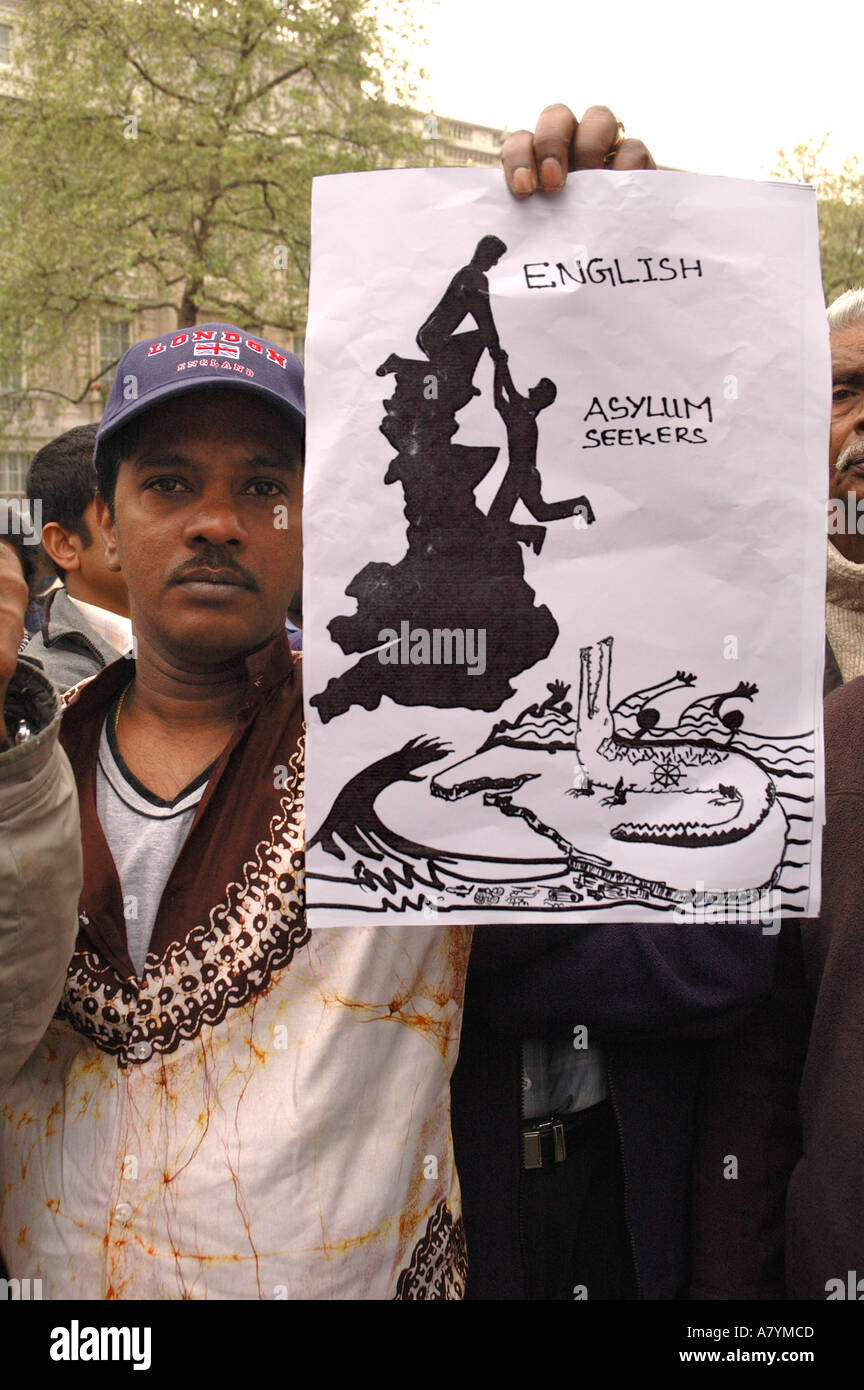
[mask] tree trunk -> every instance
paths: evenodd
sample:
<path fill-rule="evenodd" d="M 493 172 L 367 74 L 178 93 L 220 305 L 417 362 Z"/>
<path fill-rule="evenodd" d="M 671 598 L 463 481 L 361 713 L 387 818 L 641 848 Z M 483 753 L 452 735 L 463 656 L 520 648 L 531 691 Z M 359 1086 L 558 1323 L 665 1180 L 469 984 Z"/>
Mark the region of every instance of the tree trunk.
<path fill-rule="evenodd" d="M 198 321 L 199 302 L 203 287 L 203 278 L 198 277 L 186 281 L 183 295 L 178 312 L 177 328 L 180 329 L 195 325 Z"/>

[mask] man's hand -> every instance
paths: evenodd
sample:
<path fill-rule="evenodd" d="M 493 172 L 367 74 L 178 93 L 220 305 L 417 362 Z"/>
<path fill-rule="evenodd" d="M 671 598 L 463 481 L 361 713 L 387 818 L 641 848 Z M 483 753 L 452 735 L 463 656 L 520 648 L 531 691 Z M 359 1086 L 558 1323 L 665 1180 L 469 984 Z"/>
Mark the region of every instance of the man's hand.
<path fill-rule="evenodd" d="M 645 145 L 639 139 L 621 138 L 623 127 L 607 106 L 590 106 L 579 122 L 571 110 L 562 103 L 545 107 L 540 116 L 534 133 L 524 130 L 509 134 L 502 147 L 501 159 L 509 188 L 516 197 L 525 197 L 540 189 L 553 193 L 564 186 L 568 170 L 608 168 L 616 170 L 654 169 L 656 165 Z"/>
<path fill-rule="evenodd" d="M 17 650 L 23 634 L 25 613 L 28 601 L 28 591 L 19 560 L 12 547 L 0 539 L 0 751 L 5 746 L 7 735 L 3 714 L 6 691 L 17 664 Z"/>

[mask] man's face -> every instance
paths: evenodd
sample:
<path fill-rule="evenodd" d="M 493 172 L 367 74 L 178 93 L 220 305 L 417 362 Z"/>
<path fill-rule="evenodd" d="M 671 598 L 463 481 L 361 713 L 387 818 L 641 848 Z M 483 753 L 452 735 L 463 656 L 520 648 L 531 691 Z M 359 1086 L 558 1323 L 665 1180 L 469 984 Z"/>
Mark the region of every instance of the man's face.
<path fill-rule="evenodd" d="M 292 594 L 300 587 L 302 471 L 301 446 L 285 418 L 273 407 L 253 395 L 235 390 L 215 388 L 186 394 L 148 411 L 142 418 L 130 456 L 121 460 L 116 479 L 114 524 L 103 505 L 101 517 L 108 565 L 122 570 L 129 591 L 132 621 L 139 641 L 183 668 L 207 667 L 236 659 L 262 646 L 281 629 Z"/>
<path fill-rule="evenodd" d="M 830 474 L 829 491 L 831 496 L 845 499 L 850 491 L 864 499 L 864 322 L 831 333 L 833 382 L 830 442 Z"/>

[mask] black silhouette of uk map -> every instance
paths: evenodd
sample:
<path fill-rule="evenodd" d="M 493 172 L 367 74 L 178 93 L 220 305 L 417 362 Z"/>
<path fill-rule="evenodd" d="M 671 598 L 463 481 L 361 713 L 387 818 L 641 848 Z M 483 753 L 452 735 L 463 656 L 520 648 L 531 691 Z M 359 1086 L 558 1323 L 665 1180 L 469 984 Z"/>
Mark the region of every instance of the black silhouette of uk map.
<path fill-rule="evenodd" d="M 398 705 L 427 707 L 414 737 L 394 736 L 392 750 L 363 764 L 363 751 L 320 825 L 310 826 L 309 908 L 381 916 L 458 913 L 462 919 L 590 915 L 617 908 L 683 915 L 682 920 L 758 920 L 800 910 L 807 899 L 816 763 L 814 730 L 792 735 L 743 728 L 759 687 L 746 679 L 724 690 L 696 691 L 697 675 L 681 669 L 616 698 L 612 674 L 614 637 L 554 655 L 559 677 L 547 682 L 529 670 L 549 657 L 560 633 L 555 617 L 525 580 L 524 551 L 542 552 L 547 525 L 580 514 L 585 525 L 595 521 L 587 496 L 545 501 L 537 460 L 540 418 L 556 399 L 556 384 L 544 377 L 523 392 L 514 383 L 493 317 L 487 273 L 507 251 L 499 237 L 486 234 L 416 333 L 423 358 L 388 357 L 376 371 L 395 380 L 380 429 L 395 450 L 383 482 L 402 487 L 407 525 L 405 555 L 395 563 L 368 562 L 345 589 L 357 610 L 329 620 L 329 637 L 355 662 L 309 700 L 324 725 L 356 706 L 375 711 L 385 695 Z M 490 505 L 482 511 L 474 493 L 497 460 L 498 448 L 455 444 L 459 412 L 480 392 L 473 379 L 484 352 L 494 363 L 494 405 L 507 431 L 507 469 Z M 400 631 L 407 619 L 412 630 L 483 631 L 485 663 L 387 660 L 380 634 Z M 496 712 L 515 695 L 516 699 L 476 746 L 457 755 L 433 725 L 437 708 Z M 534 521 L 523 526 L 511 518 L 520 500 Z"/>
<path fill-rule="evenodd" d="M 558 635 L 558 626 L 547 605 L 538 605 L 524 575 L 523 548 L 540 553 L 546 533 L 544 524 L 518 525 L 510 517 L 520 499 L 538 524 L 581 515 L 587 524 L 595 519 L 585 496 L 549 503 L 543 499 L 537 461 L 539 415 L 556 400 L 556 385 L 545 377 L 522 394 L 514 385 L 491 311 L 487 272 L 507 250 L 503 241 L 491 234 L 479 240 L 470 262 L 457 271 L 442 297 L 416 335 L 424 360 L 391 356 L 378 367 L 378 375 L 396 378 L 380 429 L 396 451 L 383 482 L 403 488 L 407 526 L 407 554 L 395 564 L 370 562 L 353 577 L 345 592 L 358 603 L 356 614 L 335 616 L 327 625 L 330 635 L 346 655 L 360 654 L 357 662 L 309 700 L 325 724 L 356 704 L 373 711 L 385 694 L 398 704 L 495 710 L 516 691 L 511 680 L 549 655 Z M 458 413 L 480 392 L 473 377 L 485 351 L 494 361 L 494 404 L 506 427 L 509 466 L 488 512 L 479 509 L 474 492 L 496 462 L 499 448 L 454 444 Z M 483 633 L 484 669 L 457 662 L 413 663 L 381 660 L 381 631 L 398 631 L 409 617 L 412 630 Z M 457 333 L 467 317 L 476 326 Z"/>

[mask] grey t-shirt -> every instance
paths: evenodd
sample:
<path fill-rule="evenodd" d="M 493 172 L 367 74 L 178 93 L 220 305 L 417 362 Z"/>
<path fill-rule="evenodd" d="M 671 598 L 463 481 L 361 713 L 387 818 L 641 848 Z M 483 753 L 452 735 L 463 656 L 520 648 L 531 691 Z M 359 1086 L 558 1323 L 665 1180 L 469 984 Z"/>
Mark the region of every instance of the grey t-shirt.
<path fill-rule="evenodd" d="M 138 976 L 142 974 L 162 893 L 190 828 L 212 768 L 207 768 L 171 802 L 164 801 L 146 789 L 127 768 L 119 754 L 113 735 L 114 706 L 102 729 L 98 753 L 96 788 L 97 813 L 117 870 L 123 894 L 128 950 Z"/>
<path fill-rule="evenodd" d="M 544 1119 L 551 1115 L 571 1114 L 587 1108 L 605 1099 L 608 1093 L 604 1053 L 599 1047 L 577 1047 L 577 1040 L 566 1038 L 552 1043 L 538 1039 L 524 1039 L 522 1045 L 523 1089 L 523 1117 L 527 1120 Z"/>

